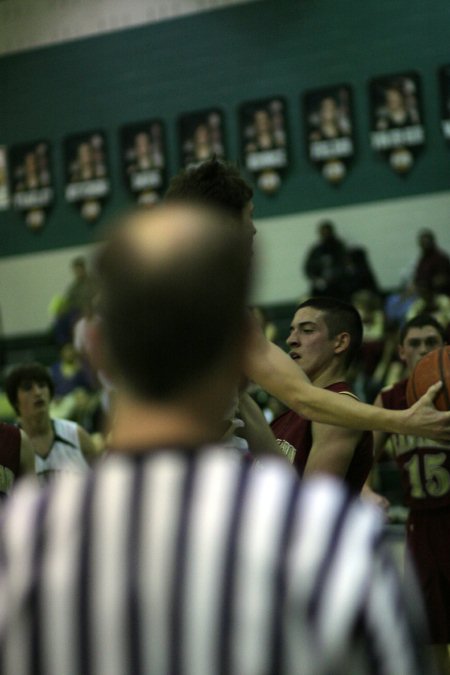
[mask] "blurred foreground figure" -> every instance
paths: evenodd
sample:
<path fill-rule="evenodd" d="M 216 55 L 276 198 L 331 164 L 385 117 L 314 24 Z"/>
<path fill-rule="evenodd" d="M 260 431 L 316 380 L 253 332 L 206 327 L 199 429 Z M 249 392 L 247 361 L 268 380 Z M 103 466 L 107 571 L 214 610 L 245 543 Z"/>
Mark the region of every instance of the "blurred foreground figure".
<path fill-rule="evenodd" d="M 0 673 L 57 675 L 220 674 L 259 675 L 264 673 L 420 675 L 430 672 L 422 654 L 420 630 L 413 611 L 402 590 L 382 539 L 382 523 L 377 511 L 352 499 L 333 479 L 314 479 L 301 485 L 291 467 L 279 458 L 267 458 L 254 465 L 236 452 L 218 445 L 224 416 L 251 348 L 247 312 L 251 244 L 234 219 L 209 207 L 175 203 L 128 217 L 101 251 L 97 260 L 101 320 L 96 338 L 99 365 L 112 375 L 116 386 L 116 407 L 110 455 L 89 475 L 62 477 L 40 495 L 31 484 L 19 487 L 6 504 L 0 531 Z"/>

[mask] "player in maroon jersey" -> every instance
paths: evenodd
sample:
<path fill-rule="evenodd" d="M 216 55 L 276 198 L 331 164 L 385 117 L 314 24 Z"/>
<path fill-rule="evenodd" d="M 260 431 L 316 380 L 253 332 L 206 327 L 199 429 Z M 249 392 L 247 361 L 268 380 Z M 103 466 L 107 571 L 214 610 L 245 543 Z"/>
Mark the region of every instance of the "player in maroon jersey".
<path fill-rule="evenodd" d="M 353 306 L 335 299 L 321 297 L 308 300 L 299 305 L 293 318 L 287 343 L 290 348 L 290 355 L 308 376 L 314 385 L 348 396 L 354 396 L 345 380 L 347 371 L 360 349 L 362 338 L 362 323 L 359 314 Z M 312 422 L 290 410 L 272 422 L 272 429 L 283 451 L 293 463 L 300 476 L 318 472 L 332 474 L 344 479 L 352 491 L 360 492 L 372 465 L 373 458 L 371 434 L 346 428 Z"/>
<path fill-rule="evenodd" d="M 406 531 L 407 545 L 411 554 L 421 586 L 429 622 L 430 639 L 434 651 L 445 673 L 450 672 L 450 665 L 447 648 L 450 641 L 450 547 L 448 543 L 450 532 L 450 445 L 415 436 L 374 432 L 375 461 L 379 458 L 389 437 L 393 455 L 400 469 L 405 503 L 410 508 Z M 419 315 L 407 322 L 401 330 L 399 345 L 399 355 L 409 375 L 422 357 L 444 344 L 444 328 L 430 315 Z M 407 408 L 406 391 L 408 376 L 394 385 L 383 389 L 376 398 L 375 405 L 388 409 L 400 410 Z"/>
<path fill-rule="evenodd" d="M 17 477 L 24 473 L 34 473 L 34 455 L 32 447 L 28 438 L 23 431 L 13 425 L 0 422 L 0 500 L 9 494 Z"/>

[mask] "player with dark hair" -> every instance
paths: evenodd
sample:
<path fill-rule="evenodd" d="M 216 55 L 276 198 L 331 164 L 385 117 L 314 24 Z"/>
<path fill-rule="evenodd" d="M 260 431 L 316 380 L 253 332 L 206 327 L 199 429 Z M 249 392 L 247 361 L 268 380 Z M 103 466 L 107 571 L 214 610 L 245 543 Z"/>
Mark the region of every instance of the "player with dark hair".
<path fill-rule="evenodd" d="M 358 354 L 361 346 L 363 329 L 360 315 L 353 306 L 334 298 L 310 298 L 299 305 L 294 315 L 287 341 L 290 356 L 306 374 L 314 385 L 355 398 L 346 380 L 347 370 Z M 312 422 L 291 410 L 284 413 L 272 423 L 272 429 L 283 451 L 294 465 L 300 476 L 306 476 L 316 472 L 328 473 L 344 479 L 352 491 L 359 493 L 370 471 L 373 460 L 372 433 Z"/>
<path fill-rule="evenodd" d="M 450 438 L 450 413 L 438 413 L 431 403 L 439 388 L 437 383 L 411 411 L 390 413 L 341 396 L 337 398 L 324 390 L 308 386 L 308 379 L 277 346 L 264 340 L 261 335 L 260 341 L 255 341 L 251 357 L 247 359 L 246 374 L 263 388 L 300 414 L 319 422 L 343 425 L 353 429 L 383 429 L 411 433 L 426 433 L 432 437 Z M 252 190 L 240 175 L 236 167 L 231 164 L 213 159 L 185 171 L 173 178 L 166 195 L 166 202 L 185 200 L 189 202 L 200 202 L 224 209 L 232 215 L 248 241 L 256 232 L 252 219 L 253 207 L 251 200 Z M 254 441 L 249 440 L 253 452 L 266 451 L 269 446 L 277 453 L 277 445 L 272 434 L 266 434 L 263 415 L 257 415 L 256 406 L 251 397 L 247 396 L 248 404 L 253 404 L 252 434 Z M 320 223 L 329 228 L 331 222 Z"/>
<path fill-rule="evenodd" d="M 14 367 L 8 372 L 5 383 L 5 389 L 7 397 L 16 414 L 20 416 L 19 403 L 19 391 L 25 383 L 38 382 L 41 386 L 47 387 L 51 399 L 54 394 L 54 384 L 48 369 L 41 364 L 36 362 L 32 363 L 25 363 Z"/>
<path fill-rule="evenodd" d="M 5 388 L 9 401 L 18 416 L 21 426 L 29 438 L 34 451 L 35 472 L 42 484 L 65 471 L 83 472 L 88 469 L 89 463 L 96 456 L 96 448 L 88 433 L 79 425 L 69 420 L 51 418 L 49 408 L 54 391 L 54 383 L 47 369 L 41 363 L 25 363 L 12 368 L 6 377 Z"/>
<path fill-rule="evenodd" d="M 450 549 L 448 542 L 450 535 L 450 454 L 448 444 L 437 443 L 426 438 L 396 434 L 391 436 L 377 431 L 374 435 L 375 447 L 375 462 L 379 459 L 388 440 L 394 457 L 400 470 L 403 488 L 404 500 L 409 508 L 409 513 L 406 530 L 407 545 L 416 567 L 427 611 L 430 629 L 430 640 L 437 657 L 441 661 L 444 673 L 450 672 L 448 649 L 450 641 Z M 408 378 L 421 358 L 432 351 L 444 345 L 445 339 L 444 327 L 433 317 L 428 315 L 418 315 L 402 326 L 399 339 L 399 355 L 407 370 L 407 377 L 381 391 L 375 401 L 375 405 L 383 408 L 397 410 L 407 408 L 406 393 Z"/>
<path fill-rule="evenodd" d="M 241 220 L 246 211 L 251 220 L 253 190 L 247 182 L 243 179 L 238 170 L 233 164 L 215 159 L 203 162 L 197 166 L 186 169 L 173 177 L 166 193 L 165 199 L 169 201 L 176 199 L 188 201 L 200 200 L 230 212 L 237 218 Z"/>
<path fill-rule="evenodd" d="M 172 178 L 165 197 L 166 204 L 178 201 L 199 202 L 224 210 L 232 216 L 236 224 L 251 243 L 256 232 L 253 222 L 253 191 L 250 185 L 243 179 L 238 170 L 232 163 L 219 160 L 214 158 L 183 171 Z M 258 405 L 245 389 L 246 382 L 244 377 L 230 407 L 226 413 L 222 440 L 232 447 L 238 447 L 245 453 L 250 450 L 253 455 L 279 454 L 279 449 L 262 412 Z"/>
<path fill-rule="evenodd" d="M 63 476 L 42 493 L 27 484 L 19 488 L 4 510 L 0 535 L 0 673 L 60 675 L 74 673 L 97 675 L 256 673 L 334 675 L 422 675 L 427 669 L 413 608 L 402 590 L 393 564 L 381 539 L 383 524 L 377 510 L 350 498 L 338 483 L 330 479 L 316 479 L 301 486 L 290 466 L 274 457 L 255 465 L 215 442 L 220 436 L 223 417 L 251 347 L 247 310 L 251 256 L 248 238 L 228 216 L 209 208 L 177 203 L 129 216 L 102 249 L 98 258 L 101 322 L 96 323 L 95 351 L 116 382 L 116 403 L 111 452 L 91 474 Z"/>

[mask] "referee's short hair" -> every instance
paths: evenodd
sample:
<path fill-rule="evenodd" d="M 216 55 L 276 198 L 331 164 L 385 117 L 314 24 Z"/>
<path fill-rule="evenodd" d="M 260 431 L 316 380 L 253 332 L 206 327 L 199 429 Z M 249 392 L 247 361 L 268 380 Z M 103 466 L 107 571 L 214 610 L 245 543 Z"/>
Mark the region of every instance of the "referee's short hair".
<path fill-rule="evenodd" d="M 169 400 L 184 393 L 194 386 L 225 356 L 241 342 L 246 323 L 246 308 L 250 277 L 251 246 L 237 219 L 226 213 L 199 202 L 174 201 L 149 210 L 140 210 L 124 218 L 97 257 L 96 270 L 99 286 L 99 308 L 113 365 L 129 387 L 143 399 Z"/>
<path fill-rule="evenodd" d="M 36 382 L 45 385 L 49 388 L 51 398 L 53 398 L 54 392 L 54 383 L 48 369 L 40 363 L 36 362 L 31 362 L 18 365 L 12 368 L 7 374 L 5 381 L 5 389 L 8 400 L 10 404 L 14 409 L 17 414 L 20 414 L 17 405 L 19 388 Z"/>

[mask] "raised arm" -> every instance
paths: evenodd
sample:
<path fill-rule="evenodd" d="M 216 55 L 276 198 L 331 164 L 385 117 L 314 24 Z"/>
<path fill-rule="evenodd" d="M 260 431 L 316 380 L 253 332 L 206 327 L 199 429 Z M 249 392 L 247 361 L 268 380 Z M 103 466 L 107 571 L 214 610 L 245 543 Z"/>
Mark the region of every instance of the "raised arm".
<path fill-rule="evenodd" d="M 94 443 L 91 436 L 85 429 L 78 425 L 78 436 L 82 453 L 84 457 L 88 464 L 92 465 L 99 457 L 99 452 Z"/>
<path fill-rule="evenodd" d="M 276 455 L 285 458 L 276 440 L 276 439 L 261 410 L 257 404 L 247 392 L 243 392 L 239 398 L 239 414 L 245 425 L 240 435 L 241 435 L 247 440 L 250 451 L 254 456 L 268 455 Z"/>
<path fill-rule="evenodd" d="M 379 430 L 396 433 L 406 433 L 441 440 L 450 440 L 450 412 L 440 412 L 435 409 L 432 402 L 442 385 L 440 382 L 432 386 L 424 396 L 411 408 L 400 411 L 394 411 L 365 404 L 329 391 L 313 386 L 298 366 L 280 348 L 266 340 L 263 335 L 259 333 L 248 356 L 246 368 L 246 375 L 298 413 L 314 421 L 343 426 L 355 429 Z"/>

